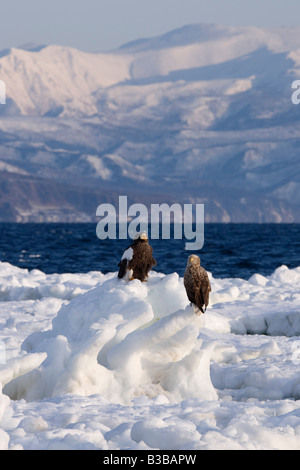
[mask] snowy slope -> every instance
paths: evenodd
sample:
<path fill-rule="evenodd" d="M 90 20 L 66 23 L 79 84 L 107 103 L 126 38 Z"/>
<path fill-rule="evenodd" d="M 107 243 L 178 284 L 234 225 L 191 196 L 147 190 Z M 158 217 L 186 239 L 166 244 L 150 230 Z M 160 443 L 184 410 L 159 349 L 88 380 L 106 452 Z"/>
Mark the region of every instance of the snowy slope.
<path fill-rule="evenodd" d="M 164 203 L 174 199 L 174 191 L 178 200 L 206 202 L 208 206 L 208 220 L 227 221 L 299 221 L 299 110 L 291 101 L 291 83 L 300 76 L 299 61 L 300 40 L 299 28 L 266 29 L 251 27 L 233 27 L 217 25 L 190 25 L 155 38 L 142 39 L 106 53 L 88 53 L 60 46 L 50 46 L 7 50 L 0 54 L 0 79 L 6 82 L 8 104 L 0 106 L 0 178 L 9 173 L 19 182 L 21 177 L 32 177 L 66 185 L 66 192 L 71 183 L 94 189 L 94 200 L 98 198 L 96 189 L 101 182 L 110 194 L 115 193 L 116 184 L 125 194 L 129 187 L 150 203 L 153 192 L 167 195 Z M 3 190 L 0 216 L 10 214 L 11 220 L 25 220 L 24 212 L 31 220 L 48 220 L 52 209 L 45 203 L 37 186 L 31 191 L 26 183 L 29 200 L 26 208 Z M 74 200 L 69 210 L 80 218 L 83 210 Z M 70 189 L 56 205 L 70 206 Z"/>
<path fill-rule="evenodd" d="M 70 48 L 52 45 L 33 50 L 12 48 L 4 53 L 0 60 L 0 77 L 7 85 L 7 97 L 13 100 L 23 115 L 43 114 L 57 108 L 65 108 L 64 113 L 74 112 L 90 115 L 96 113 L 94 92 L 131 80 L 136 81 L 147 79 L 151 84 L 159 78 L 173 82 L 180 80 L 180 75 L 186 80 L 204 81 L 207 74 L 207 79 L 211 81 L 214 65 L 216 72 L 215 80 L 228 79 L 232 81 L 236 78 L 244 79 L 260 79 L 263 74 L 266 80 L 273 81 L 279 73 L 286 72 L 289 64 L 293 68 L 293 54 L 289 58 L 287 54 L 300 48 L 299 29 L 279 29 L 271 30 L 252 27 L 237 28 L 214 25 L 191 25 L 156 38 L 138 42 L 138 46 L 128 44 L 110 53 L 87 53 Z M 263 59 L 262 50 L 268 51 L 272 68 Z M 285 54 L 286 68 L 279 58 Z M 243 91 L 238 88 L 234 92 Z M 219 69 L 215 66 L 222 64 Z"/>
<path fill-rule="evenodd" d="M 7 97 L 12 99 L 22 114 L 27 115 L 37 114 L 42 115 L 57 108 L 64 107 L 71 112 L 76 110 L 76 114 L 93 114 L 95 110 L 94 106 L 93 93 L 100 88 L 110 86 L 120 81 L 128 78 L 129 62 L 128 58 L 113 55 L 97 54 L 89 54 L 70 48 L 58 46 L 48 46 L 37 52 L 12 48 L 7 55 L 1 58 L 1 65 L 0 72 L 1 78 L 7 85 Z"/>
<path fill-rule="evenodd" d="M 300 392 L 299 369 L 300 351 L 299 292 L 300 268 L 290 269 L 282 265 L 271 276 L 265 277 L 257 273 L 249 279 L 217 279 L 210 273 L 212 292 L 210 305 L 204 316 L 196 316 L 190 307 L 181 278 L 175 273 L 167 275 L 153 272 L 147 283 L 120 281 L 115 273 L 57 274 L 47 275 L 37 270 L 29 271 L 17 268 L 7 263 L 0 263 L 0 381 L 4 390 L 0 394 L 0 449 L 133 449 L 137 450 L 170 449 L 182 450 L 221 449 L 300 449 Z"/>

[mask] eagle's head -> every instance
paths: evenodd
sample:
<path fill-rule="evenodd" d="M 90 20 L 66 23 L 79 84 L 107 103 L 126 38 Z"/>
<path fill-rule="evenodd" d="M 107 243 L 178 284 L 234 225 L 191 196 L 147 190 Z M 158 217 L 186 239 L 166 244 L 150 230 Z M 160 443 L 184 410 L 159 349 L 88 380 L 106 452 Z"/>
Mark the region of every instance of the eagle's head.
<path fill-rule="evenodd" d="M 188 263 L 187 263 L 189 267 L 194 266 L 200 266 L 200 260 L 199 256 L 198 256 L 194 254 L 193 254 L 188 257 Z"/>
<path fill-rule="evenodd" d="M 137 233 L 134 238 L 134 240 L 138 241 L 136 240 L 148 241 L 148 237 L 146 233 L 147 232 L 139 232 L 141 233 Z"/>

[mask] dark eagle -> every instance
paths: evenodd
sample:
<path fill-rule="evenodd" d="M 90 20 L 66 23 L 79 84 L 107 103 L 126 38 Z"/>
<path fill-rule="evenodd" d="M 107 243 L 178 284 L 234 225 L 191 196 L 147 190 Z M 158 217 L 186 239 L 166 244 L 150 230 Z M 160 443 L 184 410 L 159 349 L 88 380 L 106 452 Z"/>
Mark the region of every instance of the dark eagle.
<path fill-rule="evenodd" d="M 187 264 L 184 276 L 184 284 L 189 301 L 192 303 L 195 311 L 198 315 L 200 312 L 204 313 L 209 303 L 209 294 L 211 290 L 211 287 L 208 275 L 204 268 L 200 266 L 200 258 L 196 255 L 192 254 L 188 258 Z"/>
<path fill-rule="evenodd" d="M 153 251 L 152 247 L 148 244 L 148 238 L 145 232 L 138 234 L 132 244 L 126 249 L 118 265 L 119 267 L 118 277 L 123 278 L 126 276 L 129 280 L 138 279 L 143 282 L 147 279 L 148 274 L 152 268 L 152 267 L 156 265 L 156 261 L 153 257 Z"/>

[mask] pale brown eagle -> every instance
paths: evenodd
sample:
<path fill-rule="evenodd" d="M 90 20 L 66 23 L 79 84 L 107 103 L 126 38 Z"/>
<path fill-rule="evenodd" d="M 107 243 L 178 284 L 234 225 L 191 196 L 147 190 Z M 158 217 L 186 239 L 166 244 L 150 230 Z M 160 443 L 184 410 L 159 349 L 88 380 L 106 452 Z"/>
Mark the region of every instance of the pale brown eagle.
<path fill-rule="evenodd" d="M 147 280 L 148 275 L 151 269 L 156 265 L 156 261 L 153 257 L 153 249 L 149 244 L 147 234 L 144 232 L 138 234 L 133 242 L 125 251 L 118 265 L 119 267 L 118 278 L 126 278 L 130 280 L 137 279 L 143 282 Z"/>
<path fill-rule="evenodd" d="M 204 313 L 209 303 L 209 294 L 211 290 L 211 287 L 208 275 L 204 268 L 200 266 L 200 258 L 196 255 L 193 254 L 188 257 L 187 265 L 185 270 L 184 279 L 184 284 L 188 298 L 194 307 L 195 313 L 200 314 L 200 312 Z"/>

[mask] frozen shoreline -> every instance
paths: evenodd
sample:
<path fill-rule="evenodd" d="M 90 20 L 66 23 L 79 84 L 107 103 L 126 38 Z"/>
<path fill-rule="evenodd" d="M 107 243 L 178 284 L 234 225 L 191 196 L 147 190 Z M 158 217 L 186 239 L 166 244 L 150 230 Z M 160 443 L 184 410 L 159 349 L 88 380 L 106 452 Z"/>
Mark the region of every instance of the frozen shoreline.
<path fill-rule="evenodd" d="M 300 268 L 290 269 L 282 265 L 269 277 L 256 274 L 247 281 L 242 279 L 216 279 L 211 275 L 212 288 L 211 305 L 203 317 L 192 316 L 181 278 L 175 273 L 168 275 L 153 272 L 148 283 L 117 281 L 116 273 L 58 274 L 48 275 L 36 270 L 23 270 L 6 263 L 0 263 L 0 342 L 5 358 L 0 365 L 0 380 L 5 394 L 0 395 L 0 448 L 49 449 L 300 449 L 300 380 L 299 375 L 300 353 Z"/>

